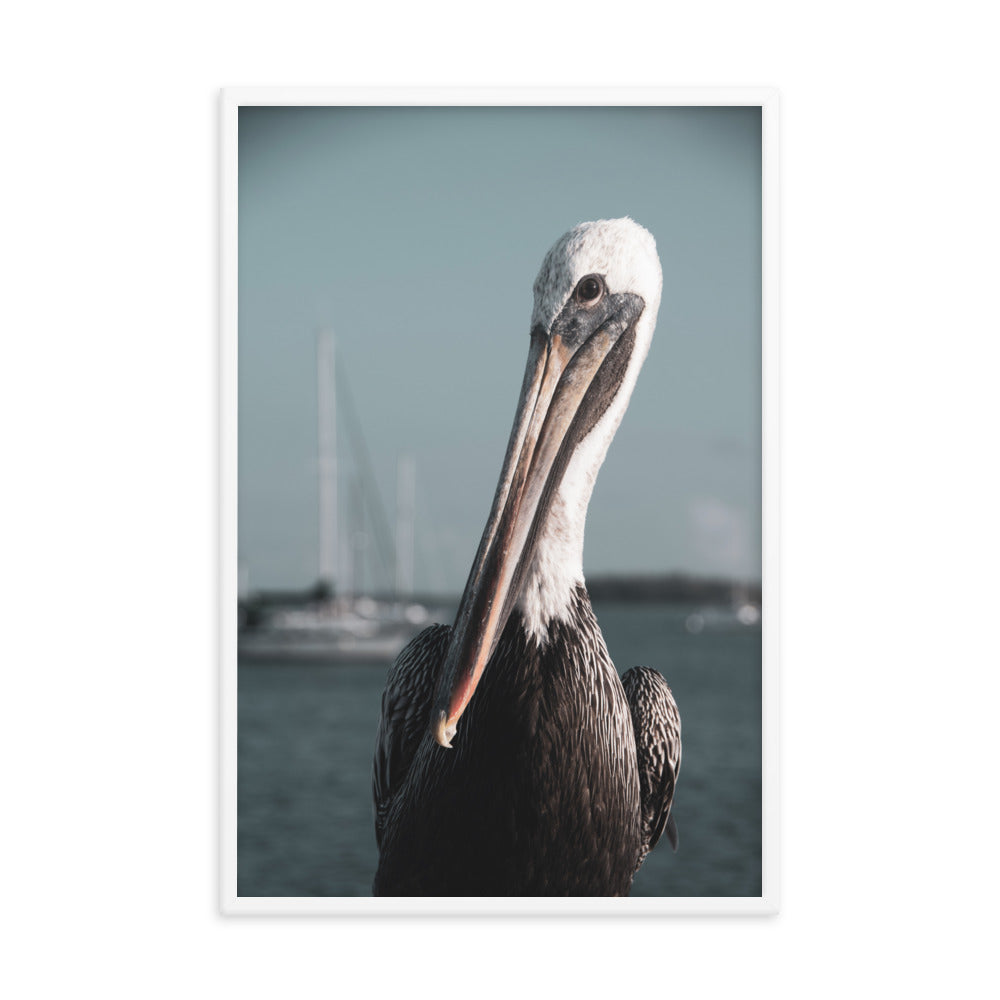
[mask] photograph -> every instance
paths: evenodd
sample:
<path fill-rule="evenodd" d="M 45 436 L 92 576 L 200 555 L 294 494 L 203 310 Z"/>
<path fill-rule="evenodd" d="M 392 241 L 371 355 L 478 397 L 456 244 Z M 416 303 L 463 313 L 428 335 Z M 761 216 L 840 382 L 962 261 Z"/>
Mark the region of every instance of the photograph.
<path fill-rule="evenodd" d="M 335 912 L 344 899 L 385 898 L 629 897 L 685 912 L 768 912 L 777 898 L 766 868 L 766 799 L 774 790 L 765 637 L 771 624 L 764 570 L 766 275 L 767 100 L 751 90 L 730 100 L 644 104 L 439 104 L 322 102 L 233 91 L 224 104 L 224 358 L 234 390 L 222 396 L 232 477 L 223 516 L 235 543 L 224 568 L 223 627 L 223 907 L 232 912 Z"/>

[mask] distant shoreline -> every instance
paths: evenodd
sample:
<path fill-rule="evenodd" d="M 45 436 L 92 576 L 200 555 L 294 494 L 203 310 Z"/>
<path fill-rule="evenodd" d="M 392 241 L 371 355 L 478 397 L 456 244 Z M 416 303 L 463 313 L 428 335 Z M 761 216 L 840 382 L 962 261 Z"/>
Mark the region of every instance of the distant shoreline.
<path fill-rule="evenodd" d="M 678 573 L 665 574 L 627 575 L 597 575 L 587 580 L 587 589 L 592 599 L 601 601 L 616 600 L 638 603 L 667 603 L 728 604 L 738 595 L 741 600 L 756 603 L 761 601 L 761 582 L 756 580 L 748 581 L 694 576 Z"/>
<path fill-rule="evenodd" d="M 704 577 L 680 573 L 661 574 L 598 574 L 587 579 L 587 590 L 594 601 L 619 601 L 631 603 L 661 603 L 730 604 L 735 598 L 759 604 L 761 600 L 761 582 L 757 580 L 741 580 L 716 577 Z M 300 590 L 262 590 L 250 594 L 240 600 L 240 605 L 257 609 L 301 606 L 328 599 L 331 591 L 320 582 L 311 587 Z M 457 606 L 459 594 L 418 593 L 402 596 L 374 593 L 367 595 L 379 601 L 414 603 L 429 606 Z"/>

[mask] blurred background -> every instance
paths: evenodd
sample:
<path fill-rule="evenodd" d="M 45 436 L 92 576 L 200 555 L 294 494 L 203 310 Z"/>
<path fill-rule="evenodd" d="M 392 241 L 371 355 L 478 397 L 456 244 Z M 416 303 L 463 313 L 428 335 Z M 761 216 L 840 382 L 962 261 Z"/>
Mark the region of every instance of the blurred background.
<path fill-rule="evenodd" d="M 370 761 L 385 669 L 404 641 L 431 620 L 450 621 L 488 513 L 515 407 L 527 349 L 533 278 L 548 247 L 577 221 L 630 215 L 654 234 L 664 269 L 664 293 L 652 349 L 596 487 L 588 520 L 584 568 L 605 637 L 620 671 L 642 662 L 664 671 L 682 708 L 685 758 L 674 808 L 682 842 L 676 856 L 664 844 L 648 858 L 632 892 L 647 895 L 759 895 L 761 858 L 760 589 L 761 117 L 756 108 L 241 108 L 239 124 L 239 638 L 238 892 L 246 896 L 367 894 L 376 862 L 370 795 Z"/>

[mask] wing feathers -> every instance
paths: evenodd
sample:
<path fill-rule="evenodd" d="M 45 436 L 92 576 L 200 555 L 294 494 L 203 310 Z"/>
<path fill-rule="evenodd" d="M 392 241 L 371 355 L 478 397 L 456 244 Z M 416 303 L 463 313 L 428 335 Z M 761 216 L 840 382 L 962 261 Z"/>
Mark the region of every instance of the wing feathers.
<path fill-rule="evenodd" d="M 676 825 L 670 813 L 681 762 L 681 720 L 672 692 L 661 674 L 647 667 L 634 667 L 621 678 L 631 712 L 637 747 L 642 817 L 642 844 L 638 865 L 658 842 L 665 831 L 675 851 L 678 841 Z"/>
<path fill-rule="evenodd" d="M 376 841 L 381 845 L 384 820 L 392 799 L 403 783 L 419 743 L 429 724 L 429 714 L 438 672 L 444 657 L 451 630 L 450 626 L 433 625 L 420 633 L 403 649 L 390 669 L 383 695 L 373 765 L 373 793 L 375 808 Z"/>

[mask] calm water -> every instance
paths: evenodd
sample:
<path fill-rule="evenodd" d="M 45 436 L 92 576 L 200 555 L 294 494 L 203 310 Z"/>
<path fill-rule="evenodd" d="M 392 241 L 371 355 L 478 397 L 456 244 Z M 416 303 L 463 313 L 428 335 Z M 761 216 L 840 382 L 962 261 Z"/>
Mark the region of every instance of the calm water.
<path fill-rule="evenodd" d="M 372 750 L 386 668 L 369 666 L 253 663 L 239 667 L 238 826 L 238 893 L 242 896 L 334 896 L 369 895 L 377 857 L 373 831 L 370 783 Z M 642 663 L 663 671 L 682 711 L 683 763 L 673 809 L 681 837 L 676 855 L 664 838 L 636 875 L 632 896 L 757 896 L 761 894 L 761 636 L 757 628 L 689 634 L 684 627 L 687 610 L 671 606 L 594 604 L 607 642 L 620 672 Z"/>

